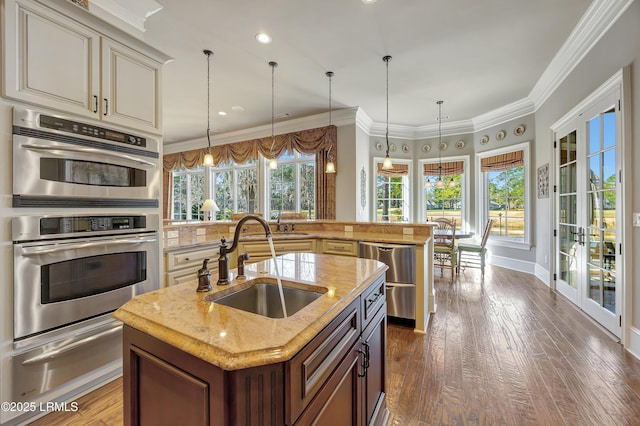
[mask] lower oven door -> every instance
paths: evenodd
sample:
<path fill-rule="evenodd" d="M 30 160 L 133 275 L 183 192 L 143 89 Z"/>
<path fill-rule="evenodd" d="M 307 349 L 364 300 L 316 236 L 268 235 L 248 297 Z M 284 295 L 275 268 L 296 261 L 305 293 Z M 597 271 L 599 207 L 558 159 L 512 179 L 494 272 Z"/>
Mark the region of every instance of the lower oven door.
<path fill-rule="evenodd" d="M 134 296 L 159 288 L 159 239 L 158 232 L 125 235 L 22 243 L 14 245 L 14 339 L 19 340 L 30 336 L 114 311 Z"/>
<path fill-rule="evenodd" d="M 114 320 L 106 324 L 77 334 L 58 338 L 20 352 L 15 353 L 12 359 L 13 378 L 12 383 L 12 401 L 24 401 L 31 400 L 46 392 L 83 375 L 110 364 L 121 362 L 122 352 L 122 323 Z"/>

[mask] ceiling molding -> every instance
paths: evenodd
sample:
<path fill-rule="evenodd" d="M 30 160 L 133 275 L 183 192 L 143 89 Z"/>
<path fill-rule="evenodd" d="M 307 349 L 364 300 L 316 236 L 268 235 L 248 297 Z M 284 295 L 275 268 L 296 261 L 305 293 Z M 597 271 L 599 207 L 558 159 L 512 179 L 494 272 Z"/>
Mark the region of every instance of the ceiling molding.
<path fill-rule="evenodd" d="M 539 109 L 594 46 L 617 20 L 634 0 L 593 0 L 587 10 L 562 46 L 547 67 L 531 91 L 529 97 L 535 105 L 535 110 Z"/>
<path fill-rule="evenodd" d="M 635 0 L 594 0 L 560 49 L 551 61 L 527 97 L 468 120 L 442 124 L 443 135 L 452 135 L 474 133 L 534 113 L 553 93 L 578 64 L 633 2 Z M 370 136 L 384 137 L 386 133 L 386 123 L 376 123 L 359 107 L 333 111 L 332 124 L 339 126 L 354 124 Z M 396 139 L 425 139 L 438 136 L 438 128 L 437 124 L 416 127 L 410 126 L 389 124 L 389 136 Z M 328 124 L 328 112 L 307 117 L 289 120 L 274 125 L 278 134 L 320 127 Z M 212 137 L 212 143 L 216 145 L 264 137 L 271 134 L 271 124 L 219 135 Z M 165 144 L 165 153 L 172 153 L 206 146 L 207 142 L 205 137 L 195 140 Z"/>
<path fill-rule="evenodd" d="M 329 125 L 329 114 L 328 112 L 310 116 L 292 119 L 274 124 L 274 130 L 276 134 L 282 134 L 289 133 L 321 127 Z M 211 136 L 211 141 L 212 145 L 219 145 L 262 138 L 271 136 L 271 124 L 269 124 Z M 172 143 L 165 142 L 164 147 L 164 153 L 167 154 L 189 150 L 207 146 L 207 140 L 205 136 L 201 138 Z M 355 107 L 336 110 L 332 111 L 331 124 L 339 127 L 356 123 L 356 118 L 359 108 Z"/>
<path fill-rule="evenodd" d="M 139 37 L 146 31 L 145 24 L 147 18 L 162 9 L 162 5 L 153 0 L 138 0 L 134 1 L 116 0 L 91 0 L 89 4 L 89 11 L 93 14 L 113 24 L 117 25 L 123 23 L 135 31 L 126 31 Z M 114 18 L 117 20 L 115 23 Z"/>

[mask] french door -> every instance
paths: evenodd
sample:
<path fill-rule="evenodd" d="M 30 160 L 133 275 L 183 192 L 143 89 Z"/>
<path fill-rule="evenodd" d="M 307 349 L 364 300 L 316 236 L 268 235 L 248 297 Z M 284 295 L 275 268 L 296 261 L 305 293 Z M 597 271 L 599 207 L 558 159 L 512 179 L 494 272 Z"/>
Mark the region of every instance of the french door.
<path fill-rule="evenodd" d="M 621 264 L 620 199 L 619 177 L 620 173 L 621 120 L 619 110 L 619 91 L 615 90 L 600 98 L 584 109 L 577 119 L 557 130 L 555 135 L 556 169 L 556 272 L 556 289 L 570 299 L 589 315 L 615 335 L 620 337 L 621 291 L 617 281 L 619 264 Z"/>

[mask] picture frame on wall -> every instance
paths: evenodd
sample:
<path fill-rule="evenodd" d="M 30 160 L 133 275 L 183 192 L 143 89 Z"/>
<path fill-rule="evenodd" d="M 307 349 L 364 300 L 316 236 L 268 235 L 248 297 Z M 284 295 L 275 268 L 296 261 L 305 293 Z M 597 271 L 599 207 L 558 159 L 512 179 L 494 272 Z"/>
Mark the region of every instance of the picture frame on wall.
<path fill-rule="evenodd" d="M 537 168 L 537 198 L 540 199 L 549 197 L 549 162 Z"/>

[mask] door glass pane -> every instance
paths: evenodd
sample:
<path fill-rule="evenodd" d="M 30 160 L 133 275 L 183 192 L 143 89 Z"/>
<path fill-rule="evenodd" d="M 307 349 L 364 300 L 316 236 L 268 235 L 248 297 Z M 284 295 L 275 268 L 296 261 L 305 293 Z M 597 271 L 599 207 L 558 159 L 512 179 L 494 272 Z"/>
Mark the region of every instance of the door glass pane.
<path fill-rule="evenodd" d="M 603 188 L 615 188 L 616 184 L 616 153 L 615 149 L 610 149 L 610 150 L 603 152 Z"/>
<path fill-rule="evenodd" d="M 604 129 L 603 148 L 606 149 L 611 147 L 615 147 L 616 134 L 615 121 L 615 111 L 611 111 L 603 114 L 603 123 Z"/>
<path fill-rule="evenodd" d="M 601 147 L 600 128 L 600 116 L 598 115 L 589 121 L 588 128 L 589 151 L 589 155 L 600 151 Z"/>
<path fill-rule="evenodd" d="M 589 158 L 589 181 L 591 190 L 596 190 L 601 188 L 601 181 L 602 181 L 601 177 L 600 158 L 597 154 Z"/>
<path fill-rule="evenodd" d="M 602 295 L 603 291 L 601 270 L 599 268 L 590 266 L 589 269 L 589 286 L 588 297 L 600 305 L 602 305 Z"/>

